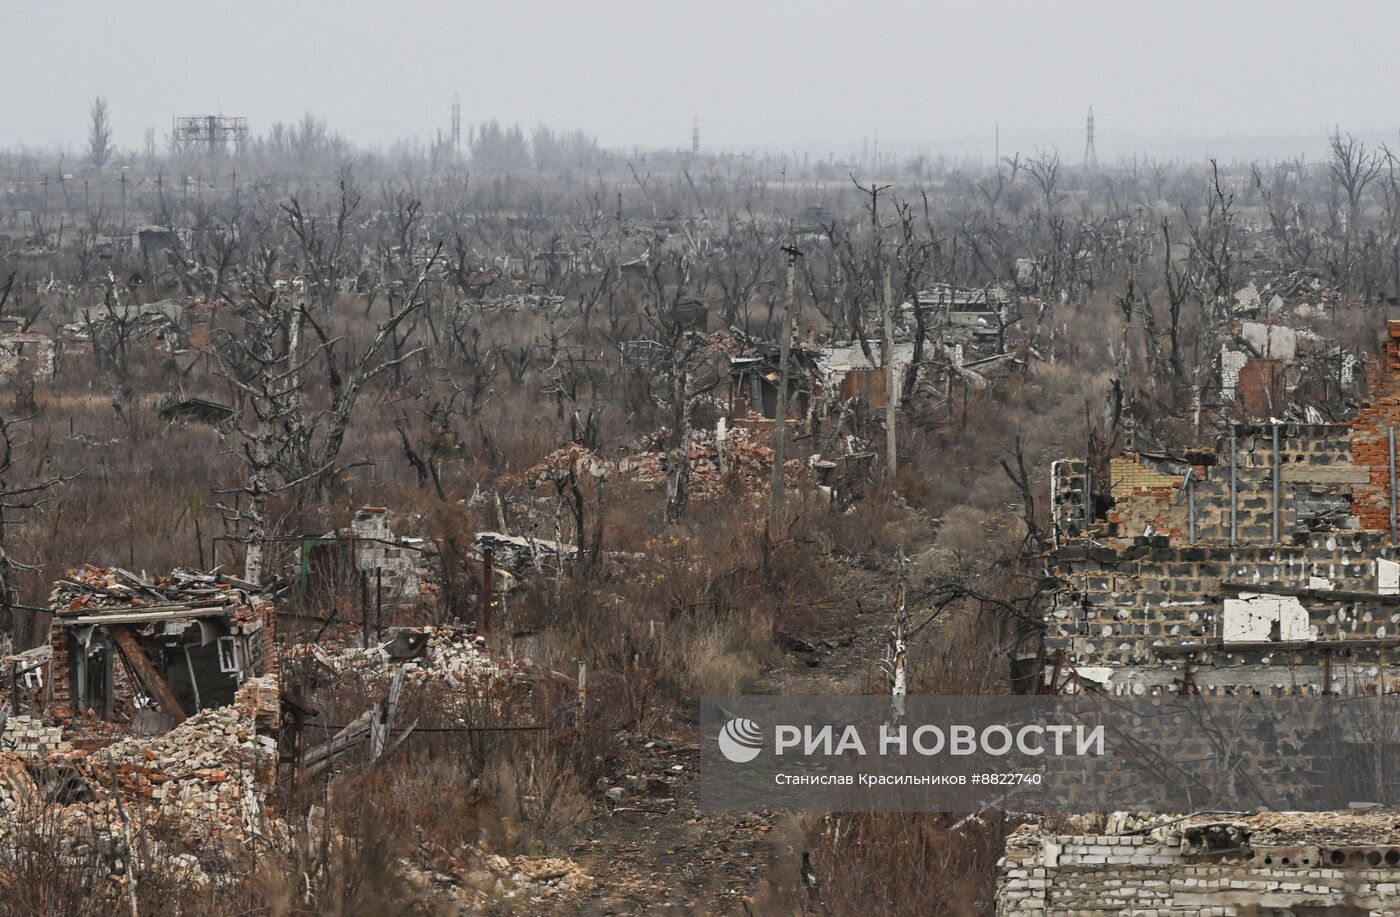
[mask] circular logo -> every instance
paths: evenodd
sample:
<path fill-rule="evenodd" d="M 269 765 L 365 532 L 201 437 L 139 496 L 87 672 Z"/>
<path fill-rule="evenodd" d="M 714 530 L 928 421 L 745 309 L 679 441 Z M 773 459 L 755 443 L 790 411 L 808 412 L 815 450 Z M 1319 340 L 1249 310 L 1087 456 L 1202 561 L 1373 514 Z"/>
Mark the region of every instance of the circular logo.
<path fill-rule="evenodd" d="M 760 727 L 753 721 L 746 718 L 733 718 L 719 732 L 718 743 L 721 753 L 730 761 L 736 763 L 747 763 L 757 757 L 762 750 L 763 736 Z"/>

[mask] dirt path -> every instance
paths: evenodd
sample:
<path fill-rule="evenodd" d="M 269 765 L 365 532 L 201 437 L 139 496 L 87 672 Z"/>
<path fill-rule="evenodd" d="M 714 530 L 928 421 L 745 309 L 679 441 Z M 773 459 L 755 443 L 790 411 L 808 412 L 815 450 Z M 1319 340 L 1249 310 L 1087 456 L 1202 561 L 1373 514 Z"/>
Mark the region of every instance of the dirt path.
<path fill-rule="evenodd" d="M 623 792 L 614 809 L 592 821 L 571 854 L 596 881 L 594 888 L 565 912 L 588 914 L 768 914 L 765 900 L 799 901 L 802 894 L 799 883 L 800 839 L 791 819 L 762 813 L 739 815 L 701 813 L 696 798 L 700 738 L 692 725 L 667 736 L 633 743 L 633 769 L 622 779 Z M 833 615 L 820 630 L 800 635 L 801 642 L 788 641 L 782 661 L 765 672 L 750 693 L 799 695 L 833 693 L 834 683 L 863 688 L 882 652 L 888 620 L 879 614 L 851 615 Z"/>

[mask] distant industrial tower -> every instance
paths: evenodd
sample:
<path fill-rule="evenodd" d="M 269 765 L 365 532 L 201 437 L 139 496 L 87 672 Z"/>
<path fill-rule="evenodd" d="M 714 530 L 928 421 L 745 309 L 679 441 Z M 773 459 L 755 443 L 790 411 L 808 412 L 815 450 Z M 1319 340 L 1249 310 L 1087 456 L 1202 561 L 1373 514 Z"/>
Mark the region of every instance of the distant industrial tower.
<path fill-rule="evenodd" d="M 692 155 L 698 155 L 700 148 L 700 130 L 697 117 L 694 118 L 692 133 Z"/>
<path fill-rule="evenodd" d="M 1086 127 L 1086 142 L 1084 156 L 1084 165 L 1088 168 L 1097 168 L 1098 164 L 1095 143 L 1095 126 L 1092 105 L 1088 111 Z"/>
<path fill-rule="evenodd" d="M 461 142 L 461 116 L 459 96 L 454 90 L 454 94 L 451 112 L 451 141 L 453 148 L 456 153 L 460 154 Z"/>

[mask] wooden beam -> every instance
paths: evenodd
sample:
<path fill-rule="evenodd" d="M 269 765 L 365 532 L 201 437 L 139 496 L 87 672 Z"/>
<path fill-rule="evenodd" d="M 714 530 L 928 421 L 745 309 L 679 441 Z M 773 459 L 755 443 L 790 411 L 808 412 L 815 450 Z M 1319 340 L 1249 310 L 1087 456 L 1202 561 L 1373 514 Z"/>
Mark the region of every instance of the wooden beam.
<path fill-rule="evenodd" d="M 108 626 L 107 630 L 113 641 L 121 651 L 145 688 L 157 702 L 161 709 L 173 717 L 175 724 L 185 721 L 187 715 L 165 680 L 129 629 L 124 626 Z"/>

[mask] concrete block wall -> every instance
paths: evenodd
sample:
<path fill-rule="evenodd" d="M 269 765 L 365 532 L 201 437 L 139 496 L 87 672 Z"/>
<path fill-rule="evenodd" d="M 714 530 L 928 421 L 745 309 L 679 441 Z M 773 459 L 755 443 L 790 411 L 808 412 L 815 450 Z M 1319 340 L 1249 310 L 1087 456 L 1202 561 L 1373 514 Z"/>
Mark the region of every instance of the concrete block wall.
<path fill-rule="evenodd" d="M 1233 440 L 1227 434 L 1217 439 L 1213 463 L 1182 467 L 1181 473 L 1168 474 L 1132 455 L 1111 460 L 1109 479 L 1095 481 L 1094 492 L 1111 496 L 1113 505 L 1104 519 L 1095 518 L 1087 533 L 1097 538 L 1130 539 L 1150 530 L 1194 543 L 1231 543 L 1231 448 L 1234 453 L 1234 544 L 1268 544 L 1274 541 L 1274 425 L 1238 425 Z M 1388 488 L 1381 496 L 1386 514 L 1358 513 L 1352 506 L 1366 507 L 1377 471 L 1354 457 L 1352 426 L 1341 424 L 1278 424 L 1278 541 L 1287 544 L 1310 532 L 1364 529 L 1388 532 Z M 1053 485 L 1058 533 L 1071 538 L 1085 535 L 1084 463 L 1080 461 L 1056 462 Z M 1357 446 L 1367 461 L 1379 461 L 1388 486 L 1388 461 L 1382 445 Z M 1192 488 L 1182 493 L 1187 468 L 1193 476 Z M 1191 503 L 1195 510 L 1194 540 L 1189 525 Z M 1377 460 L 1374 449 L 1383 450 Z"/>
<path fill-rule="evenodd" d="M 1255 847 L 1224 855 L 1201 854 L 1175 836 L 1133 835 L 1047 835 L 1022 828 L 1009 837 L 1001 871 L 996 910 L 998 917 L 1074 917 L 1115 914 L 1145 917 L 1257 917 L 1268 914 L 1400 915 L 1400 852 L 1397 848 L 1345 849 L 1308 844 Z"/>
<path fill-rule="evenodd" d="M 1212 646 L 1224 637 L 1221 617 L 1227 600 L 1237 600 L 1237 590 L 1223 588 L 1222 583 L 1311 591 L 1295 601 L 1304 606 L 1317 641 L 1380 640 L 1400 635 L 1400 605 L 1381 578 L 1376 559 L 1395 561 L 1400 555 L 1377 533 L 1313 533 L 1303 544 L 1272 546 L 1171 546 L 1164 537 L 1119 549 L 1078 544 L 1063 546 L 1055 556 L 1054 572 L 1061 583 L 1047 610 L 1046 650 L 1064 666 L 1123 670 L 1096 673 L 1120 690 L 1148 693 L 1170 688 L 1184 671 L 1186 657 L 1162 651 L 1178 644 L 1210 646 L 1190 658 L 1200 684 L 1260 688 L 1290 687 L 1285 693 L 1324 691 L 1322 670 L 1331 670 L 1327 690 L 1375 681 L 1395 671 L 1382 646 L 1361 646 L 1324 661 L 1321 651 L 1295 647 L 1237 649 Z M 1333 600 L 1325 595 L 1333 591 L 1344 594 Z"/>
<path fill-rule="evenodd" d="M 1370 478 L 1368 472 L 1353 465 L 1349 428 L 1342 425 L 1279 424 L 1278 429 L 1279 502 L 1278 511 L 1279 542 L 1286 543 L 1317 529 L 1349 530 L 1361 527 L 1350 511 L 1351 492 Z M 1238 426 L 1234 439 L 1235 471 L 1235 544 L 1268 544 L 1273 542 L 1274 508 L 1274 429 L 1269 426 Z M 1217 442 L 1217 460 L 1208 477 L 1196 484 L 1196 543 L 1230 543 L 1230 437 L 1222 436 Z M 1321 505 L 1340 507 L 1346 511 L 1339 515 L 1318 520 L 1316 513 Z"/>
<path fill-rule="evenodd" d="M 1370 395 L 1350 422 L 1335 424 L 1272 424 L 1239 425 L 1234 428 L 1236 542 L 1256 544 L 1273 541 L 1273 435 L 1277 428 L 1279 444 L 1280 505 L 1278 509 L 1281 542 L 1306 531 L 1355 528 L 1390 533 L 1389 433 L 1400 428 L 1400 321 L 1389 322 L 1385 354 L 1368 369 Z M 1144 523 L 1180 536 L 1186 511 L 1180 504 L 1165 504 L 1161 497 L 1168 486 L 1180 487 L 1182 477 L 1163 474 L 1128 457 L 1112 461 L 1112 493 L 1118 504 L 1113 511 L 1120 526 L 1108 536 L 1131 537 L 1141 534 Z M 1214 467 L 1204 468 L 1196 487 L 1196 542 L 1230 542 L 1230 436 L 1226 433 L 1217 440 Z M 1065 467 L 1082 467 L 1082 463 L 1062 462 Z"/>
<path fill-rule="evenodd" d="M 368 506 L 360 510 L 352 522 L 351 529 L 356 540 L 354 545 L 356 569 L 369 577 L 369 586 L 372 591 L 378 582 L 382 587 L 384 600 L 392 603 L 417 598 L 422 592 L 423 578 L 421 566 L 421 552 L 394 535 L 390 527 L 387 509 Z"/>

